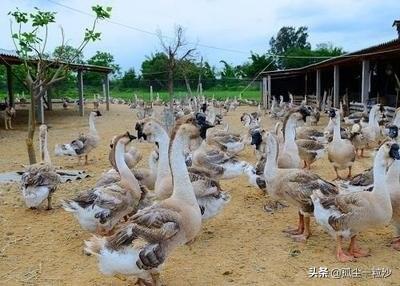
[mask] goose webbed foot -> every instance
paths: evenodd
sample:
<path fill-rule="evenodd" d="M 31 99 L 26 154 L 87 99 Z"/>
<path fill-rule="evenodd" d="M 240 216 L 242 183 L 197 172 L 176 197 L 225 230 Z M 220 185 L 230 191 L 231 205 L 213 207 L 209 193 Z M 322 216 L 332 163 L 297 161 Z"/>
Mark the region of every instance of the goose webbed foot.
<path fill-rule="evenodd" d="M 398 238 L 393 239 L 391 243 L 391 247 L 395 250 L 400 251 L 400 237 L 396 237 Z"/>
<path fill-rule="evenodd" d="M 135 285 L 142 286 L 154 286 L 156 285 L 151 282 L 144 280 L 146 279 L 138 278 L 135 284 Z"/>
<path fill-rule="evenodd" d="M 342 246 L 342 236 L 338 235 L 337 234 L 336 241 L 336 258 L 341 262 L 351 262 L 356 260 L 354 256 L 350 254 L 347 254 L 343 251 Z"/>
<path fill-rule="evenodd" d="M 356 243 L 356 236 L 353 236 L 351 239 L 349 247 L 349 254 L 355 257 L 355 258 L 364 257 L 370 256 L 370 255 L 369 251 L 364 250 L 359 247 Z"/>

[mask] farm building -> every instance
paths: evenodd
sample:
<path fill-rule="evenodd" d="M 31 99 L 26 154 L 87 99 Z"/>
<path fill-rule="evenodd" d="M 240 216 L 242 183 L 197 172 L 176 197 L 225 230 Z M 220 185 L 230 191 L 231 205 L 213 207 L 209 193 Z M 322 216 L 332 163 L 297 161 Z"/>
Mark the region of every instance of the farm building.
<path fill-rule="evenodd" d="M 104 96 L 106 100 L 106 109 L 109 110 L 109 75 L 112 71 L 112 68 L 108 67 L 83 64 L 69 64 L 70 70 L 77 72 L 77 92 L 79 96 L 79 112 L 82 117 L 84 114 L 84 104 L 82 104 L 84 99 L 83 84 L 83 73 L 88 71 L 103 74 L 103 80 L 102 80 Z M 6 69 L 7 92 L 8 96 L 8 103 L 13 106 L 15 105 L 15 100 L 13 88 L 13 82 L 15 79 L 24 80 L 16 77 L 13 72 L 13 66 L 23 64 L 23 59 L 19 57 L 16 52 L 2 49 L 0 49 L 0 65 L 4 65 Z M 44 105 L 46 105 L 48 109 L 51 109 L 52 98 L 50 92 L 46 92 L 46 94 L 37 106 L 38 121 L 44 124 Z M 52 65 L 56 68 L 63 63 L 59 61 L 53 61 Z M 31 64 L 36 64 L 35 60 L 31 60 Z"/>
<path fill-rule="evenodd" d="M 349 102 L 380 102 L 386 106 L 395 107 L 399 107 L 400 71 L 400 21 L 396 21 L 392 24 L 398 29 L 399 37 L 388 42 L 376 45 L 357 51 L 299 68 L 262 72 L 263 82 L 263 103 L 265 107 L 269 107 L 271 102 L 272 96 L 278 99 L 282 95 L 288 102 L 288 93 L 293 94 L 295 98 L 302 98 L 306 95 L 316 103 L 320 104 L 324 93 L 332 97 L 333 106 L 338 107 L 341 99 L 346 94 Z"/>

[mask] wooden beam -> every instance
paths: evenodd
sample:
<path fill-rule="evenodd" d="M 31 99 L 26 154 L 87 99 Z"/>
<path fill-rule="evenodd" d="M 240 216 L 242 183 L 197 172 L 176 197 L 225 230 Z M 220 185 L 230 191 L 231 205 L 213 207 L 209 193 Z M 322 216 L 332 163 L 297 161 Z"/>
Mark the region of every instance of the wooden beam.
<path fill-rule="evenodd" d="M 8 101 L 11 106 L 14 107 L 15 103 L 13 89 L 13 82 L 12 69 L 11 65 L 6 65 L 7 82 L 8 96 Z"/>
<path fill-rule="evenodd" d="M 338 65 L 334 65 L 334 82 L 333 95 L 334 97 L 333 104 L 335 108 L 339 108 L 339 90 L 340 92 L 339 86 L 340 78 L 339 71 L 339 67 Z"/>
<path fill-rule="evenodd" d="M 361 74 L 362 78 L 361 89 L 361 102 L 366 104 L 369 98 L 370 84 L 370 72 L 369 70 L 370 64 L 369 60 L 363 60 L 362 63 L 362 69 Z"/>
<path fill-rule="evenodd" d="M 109 105 L 109 75 L 107 74 L 105 74 L 104 79 L 105 92 L 106 102 L 106 110 L 108 111 L 110 110 Z"/>
<path fill-rule="evenodd" d="M 318 68 L 316 71 L 316 96 L 317 104 L 318 108 L 321 108 L 321 72 Z"/>
<path fill-rule="evenodd" d="M 84 110 L 83 87 L 83 75 L 82 70 L 78 70 L 77 77 L 78 94 L 79 96 L 79 114 L 80 116 L 84 116 Z"/>

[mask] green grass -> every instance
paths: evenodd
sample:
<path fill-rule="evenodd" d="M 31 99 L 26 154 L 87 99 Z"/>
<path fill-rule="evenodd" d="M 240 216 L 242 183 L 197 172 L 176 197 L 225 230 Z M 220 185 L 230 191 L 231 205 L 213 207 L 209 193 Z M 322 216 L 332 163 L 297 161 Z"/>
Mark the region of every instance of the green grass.
<path fill-rule="evenodd" d="M 228 98 L 234 99 L 234 96 L 238 97 L 240 92 L 241 91 L 212 90 L 208 91 L 207 90 L 202 93 L 208 98 L 212 98 L 214 95 L 216 99 L 220 100 Z M 143 98 L 145 101 L 150 100 L 150 91 L 137 91 L 133 92 L 117 91 L 111 91 L 111 96 L 117 98 L 122 98 L 128 100 L 132 99 L 134 92 L 138 95 L 139 98 Z M 250 90 L 243 93 L 241 97 L 251 100 L 260 100 L 261 95 L 260 91 L 254 90 Z M 163 91 L 159 93 L 160 97 L 163 101 L 168 100 L 169 96 L 167 92 Z M 186 94 L 186 92 L 180 91 L 175 92 L 177 98 L 184 97 Z M 157 92 L 153 92 L 153 97 L 155 100 Z"/>
<path fill-rule="evenodd" d="M 115 98 L 121 98 L 126 100 L 130 100 L 133 98 L 133 94 L 136 93 L 138 97 L 143 99 L 147 101 L 150 99 L 150 91 L 146 90 L 126 91 L 110 90 L 110 95 Z M 223 100 L 229 97 L 233 100 L 234 96 L 239 97 L 240 91 L 222 90 L 206 90 L 202 93 L 208 98 L 212 98 L 213 94 L 216 98 L 214 99 Z M 257 90 L 246 90 L 242 95 L 243 99 L 255 100 L 260 101 L 261 91 Z M 65 92 L 62 96 L 74 98 L 78 98 L 77 92 L 70 90 Z M 165 101 L 169 98 L 167 91 L 160 91 L 159 94 L 161 99 Z M 88 90 L 84 92 L 84 96 L 89 99 L 93 99 L 93 91 Z M 175 93 L 177 98 L 185 96 L 187 92 L 181 91 L 176 91 Z M 0 100 L 6 97 L 6 93 L 0 91 Z M 153 92 L 153 96 L 155 100 L 157 92 Z M 29 94 L 25 94 L 26 98 Z"/>

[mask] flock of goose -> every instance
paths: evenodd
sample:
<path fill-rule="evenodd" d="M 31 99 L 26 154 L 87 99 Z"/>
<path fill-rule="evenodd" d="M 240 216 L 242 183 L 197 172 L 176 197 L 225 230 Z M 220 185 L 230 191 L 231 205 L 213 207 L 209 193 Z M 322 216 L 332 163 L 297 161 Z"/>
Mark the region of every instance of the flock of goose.
<path fill-rule="evenodd" d="M 202 221 L 217 216 L 230 201 L 230 194 L 221 188 L 220 181 L 246 176 L 250 184 L 264 191 L 275 201 L 266 211 L 289 205 L 298 209 L 298 227 L 284 231 L 297 241 L 306 241 L 311 235 L 310 221 L 311 217 L 336 239 L 336 258 L 342 262 L 351 261 L 370 254 L 356 244 L 357 235 L 367 229 L 384 226 L 392 222 L 398 232 L 392 242 L 393 249 L 400 250 L 400 163 L 398 127 L 400 110 L 391 124 L 387 122 L 384 110 L 379 104 L 372 106 L 370 112 L 355 113 L 343 118 L 342 109 L 328 108 L 329 123 L 322 132 L 315 128 L 320 118 L 320 111 L 303 103 L 299 106 L 288 104 L 280 106 L 273 103 L 269 116 L 277 120 L 273 130 L 266 130 L 261 127 L 261 119 L 267 117 L 258 105 L 258 111 L 251 113 L 243 113 L 240 119 L 248 132 L 242 135 L 229 131 L 229 125 L 219 127 L 225 114 L 240 104 L 236 99 L 223 102 L 201 98 L 192 98 L 184 101 L 174 101 L 173 106 L 165 105 L 164 112 L 170 112 L 173 118 L 172 127 L 155 115 L 155 108 L 141 103 L 135 105 L 140 119 L 136 124 L 137 137 L 128 132 L 114 136 L 111 140 L 109 154 L 110 170 L 102 174 L 92 188 L 62 202 L 63 208 L 74 216 L 83 229 L 94 234 L 85 244 L 85 253 L 95 256 L 99 263 L 99 270 L 106 275 L 125 275 L 138 277 L 138 285 L 161 285 L 159 274 L 165 261 L 177 247 L 194 241 L 201 229 Z M 47 142 L 47 126 L 41 125 L 39 131 L 39 144 L 42 162 L 27 167 L 21 179 L 22 194 L 28 208 L 37 208 L 47 199 L 47 208 L 51 209 L 52 195 L 60 183 L 60 178 L 51 163 Z M 102 114 L 96 109 L 89 115 L 89 132 L 66 144 L 58 144 L 55 148 L 55 156 L 77 156 L 80 163 L 82 156 L 88 164 L 88 155 L 101 143 L 94 121 Z M 326 154 L 339 180 L 334 183 L 326 180 L 311 171 L 311 165 Z M 365 148 L 377 148 L 372 168 L 351 178 L 351 171 L 355 160 L 362 155 Z M 139 138 L 155 146 L 148 159 L 148 168 L 136 167 L 143 156 L 137 148 L 128 144 Z M 258 163 L 254 165 L 238 158 L 247 145 L 252 147 Z M 338 172 L 348 168 L 348 180 L 342 179 Z M 343 239 L 350 239 L 349 249 L 343 250 Z M 348 128 L 341 128 L 343 119 Z"/>

